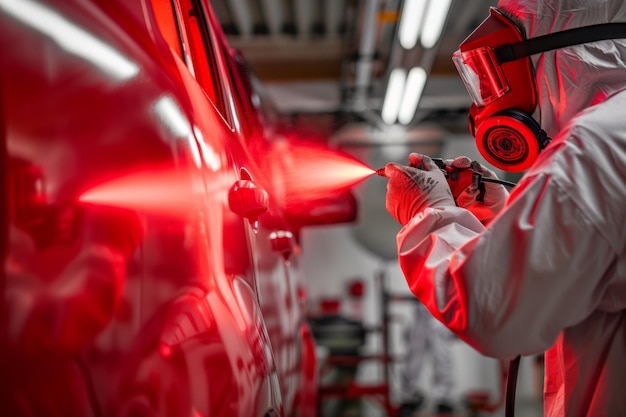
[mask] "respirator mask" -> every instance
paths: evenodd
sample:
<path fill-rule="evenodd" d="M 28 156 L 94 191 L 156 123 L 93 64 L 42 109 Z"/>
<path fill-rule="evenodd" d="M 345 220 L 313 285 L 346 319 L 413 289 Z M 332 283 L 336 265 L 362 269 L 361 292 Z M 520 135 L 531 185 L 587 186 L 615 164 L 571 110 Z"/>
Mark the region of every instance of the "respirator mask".
<path fill-rule="evenodd" d="M 497 8 L 490 8 L 490 14 L 461 44 L 458 51 L 453 54 L 453 61 L 473 101 L 469 113 L 469 129 L 475 139 L 478 150 L 488 163 L 499 169 L 510 172 L 520 172 L 529 168 L 550 139 L 531 115 L 537 107 L 537 92 L 530 56 L 547 51 L 595 41 L 626 37 L 626 23 L 609 23 L 571 29 L 526 40 L 523 31 Z"/>

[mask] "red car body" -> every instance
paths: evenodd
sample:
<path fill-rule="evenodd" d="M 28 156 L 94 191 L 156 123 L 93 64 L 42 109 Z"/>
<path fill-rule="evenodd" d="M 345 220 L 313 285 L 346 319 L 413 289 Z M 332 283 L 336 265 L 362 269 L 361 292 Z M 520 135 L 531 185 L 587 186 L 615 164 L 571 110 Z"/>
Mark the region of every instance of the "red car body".
<path fill-rule="evenodd" d="M 325 219 L 292 219 L 284 212 L 277 180 L 263 162 L 263 156 L 273 151 L 263 121 L 252 101 L 250 84 L 237 53 L 229 49 L 208 0 L 0 0 L 1 132 L 3 136 L 3 254 L 0 415 L 5 416 L 312 416 L 316 414 L 317 370 L 314 342 L 305 319 L 305 282 L 298 265 L 299 249 L 293 227 L 321 222 Z M 353 220 L 354 208 L 349 204 L 331 205 L 324 218 L 337 222 Z"/>

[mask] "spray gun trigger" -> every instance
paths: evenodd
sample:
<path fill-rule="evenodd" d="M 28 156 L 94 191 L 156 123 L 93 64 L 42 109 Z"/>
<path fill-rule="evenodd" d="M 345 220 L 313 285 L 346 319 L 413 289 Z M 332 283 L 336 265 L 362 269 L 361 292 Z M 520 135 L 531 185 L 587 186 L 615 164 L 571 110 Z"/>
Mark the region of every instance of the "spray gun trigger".
<path fill-rule="evenodd" d="M 432 158 L 432 160 L 435 164 L 443 173 L 446 178 L 454 181 L 458 180 L 458 172 L 454 173 L 455 170 L 452 170 L 447 167 L 443 159 L 439 158 Z M 421 168 L 422 170 L 423 168 L 423 163 Z"/>
<path fill-rule="evenodd" d="M 432 161 L 436 164 L 438 168 L 443 169 L 447 168 L 446 167 L 446 165 L 443 159 L 439 158 L 432 158 Z"/>
<path fill-rule="evenodd" d="M 480 202 L 484 202 L 484 198 L 485 194 L 486 191 L 484 182 L 482 179 L 482 175 L 478 171 L 474 170 L 472 176 L 472 180 L 474 187 L 478 190 L 478 194 L 476 197 L 476 201 Z"/>

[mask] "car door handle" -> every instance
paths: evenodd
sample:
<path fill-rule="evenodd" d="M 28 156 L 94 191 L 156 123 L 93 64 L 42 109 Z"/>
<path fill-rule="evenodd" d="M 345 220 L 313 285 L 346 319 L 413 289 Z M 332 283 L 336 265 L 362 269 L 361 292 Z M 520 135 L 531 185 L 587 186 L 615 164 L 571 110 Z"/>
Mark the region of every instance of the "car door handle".
<path fill-rule="evenodd" d="M 259 217 L 269 209 L 269 197 L 267 192 L 263 189 L 259 187 L 251 180 L 237 180 L 230 189 L 228 195 L 228 201 L 230 209 L 235 213 L 248 219 L 252 224 L 256 223 Z"/>
<path fill-rule="evenodd" d="M 272 232 L 269 236 L 271 247 L 273 251 L 281 253 L 286 261 L 293 252 L 294 245 L 294 241 L 293 234 L 289 231 L 280 230 Z"/>

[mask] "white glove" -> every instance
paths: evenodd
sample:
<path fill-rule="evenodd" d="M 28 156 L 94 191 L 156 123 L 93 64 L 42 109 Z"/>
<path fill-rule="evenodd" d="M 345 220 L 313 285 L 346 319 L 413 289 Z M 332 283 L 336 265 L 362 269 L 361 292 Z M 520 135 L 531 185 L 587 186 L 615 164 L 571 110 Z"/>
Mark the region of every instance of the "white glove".
<path fill-rule="evenodd" d="M 447 206 L 455 206 L 454 200 L 444 174 L 428 156 L 412 153 L 409 157 L 409 167 L 394 163 L 388 163 L 385 167 L 385 176 L 389 178 L 387 186 L 386 207 L 392 216 L 402 225 L 406 225 L 411 218 L 428 207 Z"/>
<path fill-rule="evenodd" d="M 484 189 L 484 193 L 473 183 L 466 187 L 459 195 L 455 197 L 457 205 L 470 211 L 485 225 L 489 223 L 500 211 L 504 206 L 509 195 L 507 189 L 502 185 L 489 182 L 482 182 Z M 460 169 L 465 169 L 470 168 L 479 173 L 485 178 L 498 179 L 495 173 L 476 161 L 471 161 L 467 156 L 460 156 L 456 158 L 445 160 L 445 164 Z M 478 201 L 476 198 L 482 193 L 483 201 Z"/>

